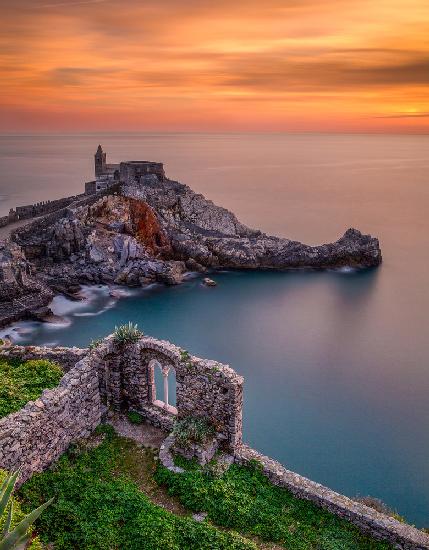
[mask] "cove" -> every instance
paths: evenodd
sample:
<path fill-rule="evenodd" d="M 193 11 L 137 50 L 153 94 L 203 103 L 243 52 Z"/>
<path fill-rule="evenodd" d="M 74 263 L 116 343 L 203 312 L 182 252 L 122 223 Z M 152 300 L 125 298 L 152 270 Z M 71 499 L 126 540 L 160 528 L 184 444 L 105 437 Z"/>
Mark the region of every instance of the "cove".
<path fill-rule="evenodd" d="M 262 452 L 276 458 L 288 468 L 350 496 L 369 495 L 380 498 L 418 526 L 426 526 L 429 507 L 429 468 L 427 462 L 429 439 L 420 427 L 427 424 L 427 375 L 417 362 L 407 361 L 407 350 L 400 338 L 394 316 L 389 316 L 385 299 L 379 289 L 380 270 L 359 271 L 251 272 L 224 272 L 211 275 L 219 285 L 213 289 L 203 286 L 200 278 L 192 278 L 180 286 L 130 290 L 119 300 L 112 299 L 105 288 L 89 288 L 90 302 L 71 304 L 57 298 L 56 308 L 66 319 L 65 324 L 20 323 L 19 343 L 87 346 L 90 341 L 112 332 L 115 326 L 130 321 L 137 323 L 146 334 L 169 340 L 194 354 L 228 363 L 245 378 L 244 393 L 244 440 Z"/>

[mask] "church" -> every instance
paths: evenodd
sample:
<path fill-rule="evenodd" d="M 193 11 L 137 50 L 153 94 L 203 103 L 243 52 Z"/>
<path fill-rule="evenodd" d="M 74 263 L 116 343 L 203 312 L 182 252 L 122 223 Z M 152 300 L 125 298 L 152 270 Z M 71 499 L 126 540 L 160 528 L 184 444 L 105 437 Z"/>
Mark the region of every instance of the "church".
<path fill-rule="evenodd" d="M 106 161 L 106 155 L 100 144 L 94 156 L 95 176 L 95 180 L 85 183 L 85 194 L 93 194 L 103 191 L 108 188 L 117 183 L 132 184 L 138 184 L 142 183 L 142 177 L 153 174 L 161 181 L 165 179 L 165 175 L 163 163 L 147 161 L 127 161 L 109 165 Z"/>

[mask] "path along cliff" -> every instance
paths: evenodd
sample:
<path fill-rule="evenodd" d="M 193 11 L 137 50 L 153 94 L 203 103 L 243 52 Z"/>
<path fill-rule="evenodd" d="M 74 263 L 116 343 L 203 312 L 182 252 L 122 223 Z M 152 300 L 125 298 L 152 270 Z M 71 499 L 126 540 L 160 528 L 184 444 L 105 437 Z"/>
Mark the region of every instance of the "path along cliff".
<path fill-rule="evenodd" d="M 94 195 L 74 203 L 56 212 L 40 218 L 11 232 L 9 239 L 0 243 L 0 324 L 4 325 L 20 318 L 43 317 L 54 292 L 72 293 L 77 291 L 81 283 L 122 284 L 132 286 L 141 286 L 154 282 L 177 284 L 181 282 L 186 272 L 213 269 L 316 269 L 345 267 L 366 268 L 378 266 L 382 259 L 378 239 L 349 228 L 340 239 L 333 243 L 316 246 L 309 246 L 296 241 L 267 235 L 260 231 L 246 227 L 230 211 L 216 205 L 184 184 L 152 174 L 143 177 L 133 184 L 123 184 L 100 195 Z"/>

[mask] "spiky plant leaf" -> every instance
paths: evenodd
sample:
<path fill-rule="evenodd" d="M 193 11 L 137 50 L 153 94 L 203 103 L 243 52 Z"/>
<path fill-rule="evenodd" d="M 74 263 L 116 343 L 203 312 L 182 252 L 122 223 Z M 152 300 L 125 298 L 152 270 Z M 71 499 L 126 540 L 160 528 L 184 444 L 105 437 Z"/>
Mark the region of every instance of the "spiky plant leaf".
<path fill-rule="evenodd" d="M 0 496 L 0 518 L 4 514 L 9 502 L 12 493 L 19 475 L 20 471 L 18 470 L 7 477 L 2 486 Z"/>
<path fill-rule="evenodd" d="M 51 499 L 34 510 L 30 513 L 9 533 L 6 536 L 0 543 L 0 550 L 15 550 L 17 545 L 25 543 L 27 538 L 27 532 L 29 528 L 32 524 L 51 503 L 55 499 L 51 498 Z"/>
<path fill-rule="evenodd" d="M 2 539 L 8 534 L 11 523 L 13 512 L 13 501 L 11 500 L 8 514 L 4 527 L 2 535 Z"/>

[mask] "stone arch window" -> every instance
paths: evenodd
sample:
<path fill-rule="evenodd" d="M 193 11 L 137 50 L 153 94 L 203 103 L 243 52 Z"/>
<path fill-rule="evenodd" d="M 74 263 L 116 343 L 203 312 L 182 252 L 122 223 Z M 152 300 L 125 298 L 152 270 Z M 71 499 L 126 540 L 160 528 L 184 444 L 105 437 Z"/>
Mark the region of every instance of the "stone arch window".
<path fill-rule="evenodd" d="M 176 407 L 170 404 L 169 399 L 171 400 L 171 396 L 169 386 L 169 375 L 174 374 L 175 376 L 175 369 L 170 365 L 162 365 L 157 359 L 152 359 L 149 363 L 148 367 L 149 371 L 149 380 L 151 400 L 152 404 L 172 414 L 177 415 L 178 412 Z M 157 391 L 155 381 L 155 372 L 157 368 L 162 376 L 163 385 L 162 386 L 162 395 L 163 399 L 158 399 Z"/>

